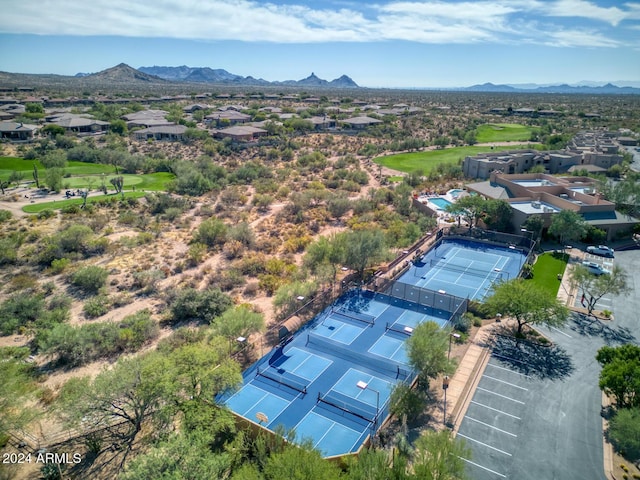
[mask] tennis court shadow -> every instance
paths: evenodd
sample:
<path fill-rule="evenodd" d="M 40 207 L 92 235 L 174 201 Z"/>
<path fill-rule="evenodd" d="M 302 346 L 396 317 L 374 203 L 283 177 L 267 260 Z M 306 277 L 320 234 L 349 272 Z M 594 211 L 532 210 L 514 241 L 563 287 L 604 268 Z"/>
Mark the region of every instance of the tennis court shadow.
<path fill-rule="evenodd" d="M 497 334 L 493 336 L 492 349 L 492 355 L 515 371 L 530 376 L 542 379 L 558 380 L 568 376 L 573 372 L 574 367 L 570 357 L 562 347 L 555 345 L 544 345 L 502 334 Z"/>
<path fill-rule="evenodd" d="M 369 308 L 370 303 L 373 299 L 363 295 L 352 295 L 349 299 L 342 304 L 341 307 L 351 311 L 362 313 L 366 313 Z"/>
<path fill-rule="evenodd" d="M 572 312 L 570 328 L 577 333 L 584 336 L 600 337 L 604 340 L 606 344 L 620 344 L 633 342 L 637 341 L 635 337 L 628 328 L 618 326 L 616 327 L 609 325 L 596 317 L 587 315 L 579 312 Z"/>

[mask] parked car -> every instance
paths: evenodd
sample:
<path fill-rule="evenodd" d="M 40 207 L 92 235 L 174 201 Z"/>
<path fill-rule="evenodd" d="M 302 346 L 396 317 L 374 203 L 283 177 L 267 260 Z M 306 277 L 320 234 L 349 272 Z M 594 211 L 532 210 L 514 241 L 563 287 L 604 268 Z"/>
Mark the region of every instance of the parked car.
<path fill-rule="evenodd" d="M 597 275 L 610 274 L 611 272 L 603 267 L 597 263 L 593 262 L 584 261 L 582 264 L 591 274 Z"/>
<path fill-rule="evenodd" d="M 597 246 L 588 246 L 586 250 L 589 253 L 596 255 L 610 258 L 614 258 L 614 250 L 604 245 L 599 245 Z"/>

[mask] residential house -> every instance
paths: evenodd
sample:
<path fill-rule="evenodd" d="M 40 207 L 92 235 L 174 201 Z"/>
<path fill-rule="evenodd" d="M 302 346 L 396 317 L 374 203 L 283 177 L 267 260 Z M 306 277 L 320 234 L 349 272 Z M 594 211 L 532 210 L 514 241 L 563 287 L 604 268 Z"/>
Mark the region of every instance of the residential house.
<path fill-rule="evenodd" d="M 143 141 L 153 139 L 159 141 L 181 141 L 185 140 L 184 133 L 188 130 L 186 126 L 182 125 L 170 124 L 172 125 L 154 126 L 134 131 L 131 135 L 137 140 Z"/>
<path fill-rule="evenodd" d="M 493 172 L 488 181 L 466 184 L 467 190 L 478 194 L 486 198 L 502 199 L 508 202 L 513 210 L 511 222 L 515 231 L 519 231 L 528 218 L 536 213 L 544 219 L 544 228 L 548 228 L 554 215 L 563 210 L 572 210 L 582 216 L 587 223 L 606 232 L 608 241 L 615 239 L 620 232 L 629 232 L 638 224 L 640 220 L 616 211 L 614 203 L 604 200 L 597 190 L 595 180 L 588 177 L 557 177 L 545 174 L 504 174 L 500 172 Z"/>
<path fill-rule="evenodd" d="M 14 122 L 0 122 L 0 139 L 5 139 L 14 142 L 27 142 L 32 140 L 37 127 L 34 125 L 30 125 Z"/>
<path fill-rule="evenodd" d="M 268 135 L 268 131 L 264 129 L 247 125 L 243 125 L 241 126 L 235 126 L 215 131 L 214 130 L 213 136 L 217 138 L 230 138 L 235 141 L 250 142 L 255 140 L 260 137 Z"/>
<path fill-rule="evenodd" d="M 357 116 L 359 117 L 354 117 L 343 120 L 341 122 L 351 128 L 360 130 L 376 124 L 383 123 L 381 120 L 376 119 L 366 116 Z"/>

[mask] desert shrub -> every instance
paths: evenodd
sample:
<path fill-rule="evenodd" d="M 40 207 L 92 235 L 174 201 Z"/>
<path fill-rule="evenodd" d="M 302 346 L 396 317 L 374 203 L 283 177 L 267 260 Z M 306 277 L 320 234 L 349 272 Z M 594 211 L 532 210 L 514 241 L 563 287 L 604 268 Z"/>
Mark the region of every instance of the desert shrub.
<path fill-rule="evenodd" d="M 13 238 L 7 237 L 0 239 L 0 266 L 5 265 L 13 264 L 17 263 L 18 257 L 17 252 L 19 245 Z"/>
<path fill-rule="evenodd" d="M 0 209 L 0 223 L 3 223 L 11 219 L 13 215 L 12 214 L 10 211 Z"/>
<path fill-rule="evenodd" d="M 54 210 L 50 209 L 45 209 L 37 213 L 37 215 L 36 215 L 38 219 L 48 219 L 54 217 L 56 214 Z"/>
<path fill-rule="evenodd" d="M 3 335 L 9 335 L 17 332 L 20 327 L 24 327 L 36 321 L 42 315 L 45 304 L 41 296 L 30 293 L 21 292 L 13 295 L 0 304 L 0 333 Z"/>
<path fill-rule="evenodd" d="M 122 353 L 135 351 L 141 347 L 145 342 L 157 337 L 159 329 L 156 323 L 151 317 L 147 309 L 125 317 L 121 323 L 105 322 L 93 323 L 80 326 L 73 326 L 66 324 L 59 324 L 52 327 L 45 335 L 41 335 L 37 340 L 40 350 L 46 354 L 57 355 L 58 361 L 62 364 L 72 366 L 79 366 L 98 359 Z"/>
<path fill-rule="evenodd" d="M 211 218 L 202 222 L 194 234 L 194 241 L 204 244 L 210 247 L 221 245 L 226 241 L 228 228 L 222 221 L 216 218 Z"/>
<path fill-rule="evenodd" d="M 253 246 L 255 242 L 255 236 L 253 231 L 250 225 L 245 222 L 241 222 L 229 228 L 227 234 L 227 238 L 237 241 L 249 248 Z"/>
<path fill-rule="evenodd" d="M 149 294 L 157 291 L 158 283 L 166 277 L 165 273 L 159 269 L 151 269 L 133 273 L 133 287 L 142 290 L 142 293 Z"/>
<path fill-rule="evenodd" d="M 95 294 L 105 285 L 108 274 L 107 270 L 96 266 L 88 266 L 80 269 L 71 276 L 71 283 L 87 294 Z"/>
<path fill-rule="evenodd" d="M 50 270 L 52 274 L 58 274 L 62 272 L 68 267 L 71 262 L 68 258 L 61 258 L 59 259 L 55 259 L 51 261 L 51 263 Z"/>
<path fill-rule="evenodd" d="M 101 316 L 105 314 L 109 311 L 110 305 L 110 301 L 107 295 L 99 295 L 89 299 L 84 303 L 83 308 L 84 315 L 88 318 L 95 318 Z"/>
<path fill-rule="evenodd" d="M 220 315 L 232 305 L 232 301 L 230 297 L 214 287 L 202 291 L 191 288 L 186 288 L 176 292 L 173 298 L 169 298 L 170 311 L 172 323 L 195 320 L 209 323 L 214 318 Z"/>
<path fill-rule="evenodd" d="M 282 283 L 282 278 L 278 276 L 271 274 L 263 274 L 258 276 L 259 284 L 258 282 L 259 288 L 265 292 L 267 296 L 272 296 Z"/>

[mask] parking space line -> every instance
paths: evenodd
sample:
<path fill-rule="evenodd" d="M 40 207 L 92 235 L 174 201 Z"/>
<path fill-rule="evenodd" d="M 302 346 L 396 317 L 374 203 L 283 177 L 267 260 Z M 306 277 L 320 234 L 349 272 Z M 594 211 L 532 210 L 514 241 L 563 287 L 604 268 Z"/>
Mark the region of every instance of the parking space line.
<path fill-rule="evenodd" d="M 557 331 L 557 332 L 570 338 L 574 338 L 572 336 L 554 327 L 550 327 L 552 330 Z"/>
<path fill-rule="evenodd" d="M 506 384 L 525 391 L 528 391 L 528 389 L 511 383 L 491 376 L 485 374 L 485 375 L 482 376 L 496 381 L 501 383 Z"/>
<path fill-rule="evenodd" d="M 527 378 L 531 378 L 530 376 L 519 372 L 517 372 L 511 369 L 489 363 L 487 365 L 492 367 L 507 371 Z"/>
<path fill-rule="evenodd" d="M 499 476 L 499 477 L 506 478 L 506 475 L 500 473 L 483 466 L 463 457 L 457 457 L 468 463 L 472 465 L 480 468 L 484 470 Z"/>
<path fill-rule="evenodd" d="M 477 387 L 477 391 L 478 390 L 484 391 L 491 394 L 520 404 L 525 405 L 525 402 L 520 401 L 504 395 L 485 389 L 481 387 Z"/>
<path fill-rule="evenodd" d="M 517 435 L 504 430 L 498 428 L 490 424 L 481 421 L 471 417 L 465 415 L 464 419 L 465 418 L 483 425 L 500 432 L 517 438 Z"/>
<path fill-rule="evenodd" d="M 521 418 L 503 411 L 497 409 L 480 403 L 473 400 L 470 403 L 483 407 L 496 412 L 500 413 L 518 420 L 521 420 Z"/>
<path fill-rule="evenodd" d="M 457 435 L 458 436 L 462 437 L 468 440 L 479 444 L 491 449 L 508 456 L 512 456 L 513 455 L 509 453 L 487 444 L 474 439 L 458 432 Z"/>

